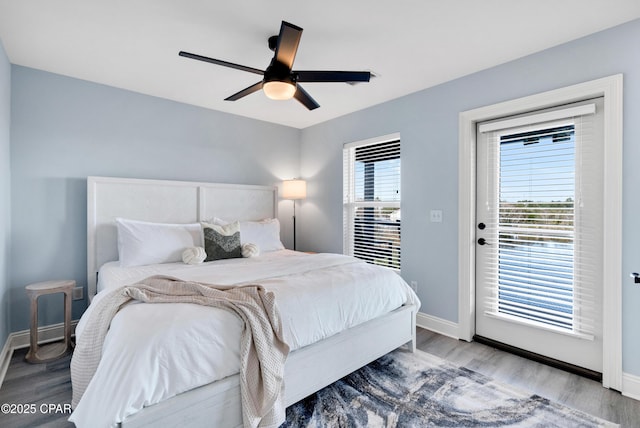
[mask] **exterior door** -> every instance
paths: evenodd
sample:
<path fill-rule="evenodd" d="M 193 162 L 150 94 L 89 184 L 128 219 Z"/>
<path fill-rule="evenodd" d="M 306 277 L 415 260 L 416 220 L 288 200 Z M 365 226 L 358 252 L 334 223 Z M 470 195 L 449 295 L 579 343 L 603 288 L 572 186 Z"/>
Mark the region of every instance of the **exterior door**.
<path fill-rule="evenodd" d="M 477 137 L 476 276 L 476 335 L 602 373 L 602 203 L 603 151 L 602 98 L 540 112 L 479 124 Z"/>

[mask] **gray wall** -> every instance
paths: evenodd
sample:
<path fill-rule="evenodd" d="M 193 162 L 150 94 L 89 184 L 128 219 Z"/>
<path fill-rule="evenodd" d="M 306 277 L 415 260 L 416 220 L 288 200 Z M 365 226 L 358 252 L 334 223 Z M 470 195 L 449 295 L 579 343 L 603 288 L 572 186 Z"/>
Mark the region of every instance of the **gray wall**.
<path fill-rule="evenodd" d="M 405 279 L 418 281 L 419 295 L 423 303 L 422 312 L 454 322 L 458 320 L 457 212 L 458 166 L 458 120 L 459 112 L 619 73 L 624 73 L 624 142 L 623 265 L 620 274 L 623 280 L 623 367 L 625 372 L 640 376 L 640 287 L 630 282 L 629 271 L 640 271 L 640 193 L 640 121 L 640 19 L 630 23 L 551 49 L 306 129 L 302 133 L 301 175 L 309 180 L 308 188 L 309 197 L 301 205 L 299 226 L 301 231 L 299 241 L 301 249 L 342 252 L 342 167 L 341 148 L 343 143 L 361 140 L 394 132 L 402 133 L 402 274 Z M 443 209 L 444 223 L 430 223 L 428 217 L 431 209 Z"/>
<path fill-rule="evenodd" d="M 0 41 L 0 350 L 11 332 L 9 314 L 9 270 L 10 232 L 11 228 L 10 219 L 10 183 L 11 179 L 10 160 L 10 107 L 11 67 L 1 40 Z"/>
<path fill-rule="evenodd" d="M 141 178 L 273 185 L 283 179 L 298 176 L 300 130 L 204 109 L 14 65 L 12 69 L 11 128 L 11 202 L 12 228 L 9 303 L 11 307 L 11 332 L 29 328 L 28 304 L 23 287 L 31 282 L 69 278 L 86 287 L 86 177 L 90 175 Z M 62 322 L 62 296 L 45 296 L 40 314 L 42 325 Z M 79 318 L 87 303 L 78 300 L 74 305 L 73 319 Z M 282 203 L 280 207 L 281 220 L 288 221 L 287 210 L 290 204 Z M 285 227 L 284 242 L 288 245 L 289 233 Z"/>

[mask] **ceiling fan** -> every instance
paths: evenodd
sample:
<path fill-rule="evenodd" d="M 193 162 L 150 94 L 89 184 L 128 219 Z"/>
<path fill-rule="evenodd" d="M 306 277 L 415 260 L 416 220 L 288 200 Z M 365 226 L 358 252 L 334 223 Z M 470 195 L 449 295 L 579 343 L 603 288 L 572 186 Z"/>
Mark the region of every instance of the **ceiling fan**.
<path fill-rule="evenodd" d="M 264 71 L 259 69 L 207 57 L 183 51 L 178 52 L 180 56 L 245 71 L 263 76 L 262 80 L 228 97 L 225 101 L 235 101 L 262 89 L 269 99 L 286 100 L 294 98 L 304 105 L 307 109 L 312 110 L 320 106 L 298 83 L 300 82 L 344 82 L 348 83 L 361 82 L 368 82 L 371 77 L 371 73 L 367 71 L 296 71 L 292 70 L 293 64 L 301 37 L 303 29 L 290 23 L 282 21 L 279 35 L 268 38 L 269 48 L 275 52 L 274 56 L 269 66 Z"/>

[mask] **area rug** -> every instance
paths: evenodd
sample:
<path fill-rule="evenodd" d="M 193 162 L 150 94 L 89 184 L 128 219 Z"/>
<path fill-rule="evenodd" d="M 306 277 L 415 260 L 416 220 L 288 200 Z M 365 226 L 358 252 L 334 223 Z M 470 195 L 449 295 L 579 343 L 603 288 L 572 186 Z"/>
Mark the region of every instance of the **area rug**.
<path fill-rule="evenodd" d="M 403 350 L 396 350 L 288 408 L 286 414 L 287 420 L 280 428 L 295 427 L 530 427 L 616 427 L 617 425 L 494 380 L 488 377 L 421 351 L 417 351 L 413 354 Z"/>

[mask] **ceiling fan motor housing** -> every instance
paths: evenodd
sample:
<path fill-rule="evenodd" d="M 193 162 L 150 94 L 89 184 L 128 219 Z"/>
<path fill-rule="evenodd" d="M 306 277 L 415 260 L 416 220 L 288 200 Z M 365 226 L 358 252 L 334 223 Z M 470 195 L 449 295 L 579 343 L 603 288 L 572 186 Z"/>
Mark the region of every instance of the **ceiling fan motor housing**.
<path fill-rule="evenodd" d="M 296 84 L 297 78 L 296 74 L 291 72 L 291 70 L 284 64 L 278 61 L 274 57 L 270 64 L 267 68 L 264 73 L 264 82 L 277 81 L 285 82 L 294 85 Z"/>

